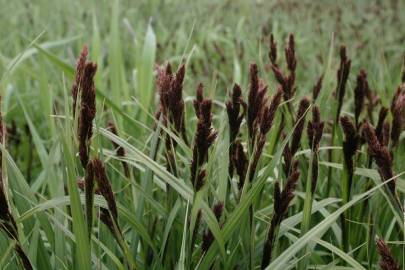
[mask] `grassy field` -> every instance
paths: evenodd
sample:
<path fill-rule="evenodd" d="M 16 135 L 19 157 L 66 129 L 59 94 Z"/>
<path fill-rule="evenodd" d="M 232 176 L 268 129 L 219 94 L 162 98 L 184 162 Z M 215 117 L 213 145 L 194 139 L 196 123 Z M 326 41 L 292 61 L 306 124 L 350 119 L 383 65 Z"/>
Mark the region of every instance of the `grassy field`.
<path fill-rule="evenodd" d="M 405 3 L 399 0 L 383 1 L 314 1 L 308 0 L 230 1 L 158 1 L 102 0 L 98 1 L 0 0 L 0 92 L 1 98 L 0 257 L 0 269 L 373 269 L 400 269 L 404 266 L 405 120 Z"/>

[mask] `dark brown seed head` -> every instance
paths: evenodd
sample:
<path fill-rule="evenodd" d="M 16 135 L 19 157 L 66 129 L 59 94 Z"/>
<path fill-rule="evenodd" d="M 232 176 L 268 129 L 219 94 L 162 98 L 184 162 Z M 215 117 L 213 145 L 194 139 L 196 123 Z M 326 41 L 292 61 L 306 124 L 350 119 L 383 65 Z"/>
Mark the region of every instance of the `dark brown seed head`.
<path fill-rule="evenodd" d="M 290 175 L 287 180 L 286 184 L 282 192 L 275 190 L 274 210 L 276 215 L 281 216 L 279 217 L 284 218 L 285 214 L 287 213 L 288 207 L 290 203 L 294 197 L 294 193 L 300 174 L 299 170 L 294 170 Z M 277 192 L 280 193 L 278 202 L 277 200 L 276 202 L 276 198 Z M 278 183 L 276 186 L 279 186 Z M 280 189 L 279 187 L 277 188 Z"/>
<path fill-rule="evenodd" d="M 374 128 L 367 122 L 363 126 L 362 131 L 363 129 L 363 135 L 368 145 L 368 151 L 370 155 L 375 161 L 378 167 L 378 171 L 380 175 L 383 182 L 392 179 L 394 175 L 392 168 L 393 163 L 392 162 L 392 157 L 390 152 L 386 146 L 381 144 L 376 136 Z M 395 180 L 391 180 L 387 185 L 392 194 L 395 194 L 396 187 Z"/>
<path fill-rule="evenodd" d="M 113 216 L 115 222 L 117 223 L 118 214 L 115 197 L 109 180 L 108 179 L 103 163 L 100 159 L 96 158 L 92 161 L 92 163 L 94 170 L 94 175 L 99 188 L 102 195 L 105 199 L 107 203 L 109 211 L 111 212 L 112 218 Z"/>
<path fill-rule="evenodd" d="M 366 96 L 366 92 L 368 87 L 367 76 L 366 72 L 362 69 L 357 77 L 357 84 L 354 90 L 354 94 L 355 114 L 355 121 L 357 126 L 359 122 L 359 117 L 362 110 L 363 110 L 364 100 Z"/>
<path fill-rule="evenodd" d="M 205 252 L 208 250 L 212 243 L 214 239 L 212 232 L 210 230 L 206 230 L 208 231 L 203 235 L 203 241 L 201 247 L 202 251 Z M 220 222 L 220 220 L 223 210 L 223 206 L 224 206 L 222 202 L 218 202 L 218 203 L 214 205 L 213 210 L 215 216 L 217 220 L 217 222 Z"/>
<path fill-rule="evenodd" d="M 205 182 L 206 175 L 206 171 L 205 169 L 201 169 L 196 179 L 194 184 L 195 188 L 195 191 L 198 192 L 203 186 Z"/>
<path fill-rule="evenodd" d="M 356 128 L 352 121 L 351 121 L 349 117 L 345 116 L 344 116 L 340 118 L 340 122 L 344 133 L 345 135 L 345 139 L 343 143 L 343 147 L 344 157 L 345 163 L 348 168 L 350 174 L 352 175 L 353 173 L 354 168 L 353 163 L 353 157 L 355 154 L 359 144 L 359 138 L 357 134 Z"/>
<path fill-rule="evenodd" d="M 405 99 L 405 84 L 404 84 L 397 88 L 398 89 L 392 101 L 391 108 L 391 112 L 393 119 L 392 124 L 391 135 L 391 139 L 393 146 L 397 145 L 399 141 L 400 134 L 403 128 L 404 119 Z"/>
<path fill-rule="evenodd" d="M 275 42 L 273 34 L 271 34 L 270 37 L 270 45 L 269 58 L 272 64 L 276 66 L 277 58 L 277 43 Z"/>
<path fill-rule="evenodd" d="M 346 49 L 346 48 L 343 44 L 340 49 L 340 66 L 337 73 L 337 87 L 336 91 L 338 100 L 338 104 L 337 117 L 339 117 L 345 93 L 345 89 L 349 74 L 350 70 L 351 62 L 351 60 L 347 58 Z"/>
<path fill-rule="evenodd" d="M 157 73 L 157 77 L 156 84 L 158 89 L 160 106 L 159 111 L 163 116 L 164 117 L 163 121 L 166 126 L 168 121 L 169 105 L 169 101 L 171 89 L 171 84 L 173 76 L 171 71 L 171 67 L 169 63 L 168 63 L 165 68 L 158 68 Z"/>
<path fill-rule="evenodd" d="M 172 74 L 172 69 L 169 63 L 168 65 L 167 63 L 166 68 L 159 68 L 157 78 L 157 85 L 159 93 L 160 99 L 160 110 L 163 114 L 164 117 L 163 122 L 167 127 L 169 123 L 173 125 L 175 132 L 180 133 L 184 136 L 183 132 L 184 130 L 184 113 L 183 88 L 183 83 L 185 75 L 185 65 L 183 64 L 180 66 L 176 74 Z"/>
<path fill-rule="evenodd" d="M 186 65 L 182 64 L 176 73 L 172 82 L 171 86 L 171 90 L 169 99 L 169 103 L 170 117 L 172 124 L 174 124 L 175 130 L 179 133 L 181 133 L 184 126 L 184 103 L 182 94 L 183 92 L 183 83 L 185 75 L 185 66 Z"/>
<path fill-rule="evenodd" d="M 316 101 L 317 97 L 318 97 L 320 92 L 322 88 L 322 84 L 324 75 L 322 74 L 318 79 L 317 83 L 314 86 L 312 91 L 312 95 L 313 101 Z"/>
<path fill-rule="evenodd" d="M 256 64 L 251 64 L 250 69 L 250 81 L 248 97 L 247 121 L 248 131 L 249 137 L 252 142 L 255 136 L 260 115 L 267 100 L 265 96 L 267 91 L 267 87 L 265 85 L 261 85 L 258 75 L 258 70 Z"/>
<path fill-rule="evenodd" d="M 96 106 L 95 99 L 96 95 L 94 81 L 94 77 L 97 70 L 97 66 L 94 62 L 89 62 L 85 64 L 85 65 L 80 87 L 81 91 L 81 99 L 79 121 L 78 129 L 79 149 L 79 154 L 81 163 L 84 169 L 86 167 L 89 159 L 89 152 L 90 142 L 92 135 L 92 124 L 95 117 L 96 111 Z"/>
<path fill-rule="evenodd" d="M 296 127 L 293 132 L 290 150 L 291 150 L 291 154 L 294 155 L 300 147 L 300 143 L 303 131 L 305 124 L 305 115 L 310 105 L 310 101 L 307 97 L 303 97 L 300 102 L 295 122 Z"/>
<path fill-rule="evenodd" d="M 197 116 L 198 117 L 200 110 L 200 106 L 203 100 L 203 84 L 201 83 L 199 83 L 197 87 L 196 94 L 196 98 L 193 102 L 195 112 Z"/>
<path fill-rule="evenodd" d="M 243 119 L 245 115 L 247 107 L 246 103 L 243 101 L 242 92 L 240 86 L 237 84 L 235 84 L 231 95 L 231 99 L 226 102 L 226 106 L 228 118 L 230 133 L 230 143 L 232 143 L 236 138 L 239 132 L 240 126 Z M 241 108 L 242 106 L 242 110 L 241 112 Z"/>
<path fill-rule="evenodd" d="M 219 202 L 215 204 L 213 208 L 213 212 L 218 222 L 219 222 L 223 211 L 224 204 L 221 202 Z"/>
<path fill-rule="evenodd" d="M 307 131 L 310 148 L 316 151 L 318 150 L 320 141 L 322 137 L 324 125 L 324 123 L 320 118 L 320 111 L 318 106 L 313 106 L 312 111 L 312 121 L 308 121 Z"/>
<path fill-rule="evenodd" d="M 246 173 L 248 162 L 246 155 L 246 154 L 240 141 L 236 141 L 234 144 L 234 150 L 235 148 L 234 154 L 231 158 L 231 161 L 236 170 L 237 173 L 239 177 L 239 182 L 238 185 L 240 190 L 243 186 L 246 175 Z"/>
<path fill-rule="evenodd" d="M 263 109 L 260 119 L 260 132 L 262 136 L 264 136 L 268 133 L 271 128 L 272 127 L 276 112 L 280 104 L 282 96 L 282 90 L 279 88 L 277 92 L 274 95 L 270 104 Z"/>
<path fill-rule="evenodd" d="M 285 54 L 288 68 L 291 73 L 295 73 L 297 62 L 295 55 L 295 46 L 294 35 L 292 34 L 290 34 L 287 48 L 285 50 Z"/>
<path fill-rule="evenodd" d="M 217 137 L 217 133 L 212 127 L 212 112 L 211 114 L 212 101 L 209 99 L 204 99 L 202 94 L 203 88 L 201 84 L 197 87 L 197 98 L 194 102 L 194 106 L 196 111 L 196 115 L 198 119 L 194 145 L 193 150 L 193 156 L 191 164 L 191 179 L 194 186 L 197 191 L 202 187 L 205 171 L 203 176 L 199 171 L 201 167 L 206 161 L 208 157 L 208 152 L 209 148 L 213 143 Z"/>
<path fill-rule="evenodd" d="M 388 113 L 388 109 L 385 107 L 381 107 L 379 112 L 378 123 L 377 121 L 376 131 L 376 135 L 380 142 L 381 143 L 382 134 L 383 130 L 383 126 L 384 126 L 385 119 Z"/>
<path fill-rule="evenodd" d="M 75 80 L 74 80 L 71 92 L 72 92 L 73 104 L 73 115 L 75 115 L 76 108 L 77 102 L 77 95 L 80 87 L 82 83 L 82 80 L 84 75 L 84 71 L 87 59 L 88 51 L 88 49 L 86 45 L 83 47 L 78 60 L 77 61 L 75 75 Z"/>
<path fill-rule="evenodd" d="M 400 267 L 394 258 L 388 246 L 384 241 L 383 239 L 378 239 L 376 243 L 377 247 L 377 250 L 380 256 L 380 259 L 379 264 L 382 270 L 398 270 L 401 268 Z"/>
<path fill-rule="evenodd" d="M 377 135 L 379 141 L 381 145 L 388 147 L 390 138 L 390 125 L 388 121 L 385 121 L 382 128 L 382 132 L 381 132 L 380 136 Z"/>

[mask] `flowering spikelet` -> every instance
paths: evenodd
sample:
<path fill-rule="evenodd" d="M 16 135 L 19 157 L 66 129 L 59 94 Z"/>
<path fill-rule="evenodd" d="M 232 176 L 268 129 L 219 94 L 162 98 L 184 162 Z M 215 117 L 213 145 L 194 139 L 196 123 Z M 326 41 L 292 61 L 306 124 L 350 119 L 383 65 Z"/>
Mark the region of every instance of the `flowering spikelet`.
<path fill-rule="evenodd" d="M 269 58 L 272 64 L 272 65 L 277 66 L 276 61 L 277 63 L 277 43 L 275 42 L 273 34 L 271 34 L 270 37 L 270 45 Z"/>
<path fill-rule="evenodd" d="M 314 154 L 311 166 L 312 173 L 311 186 L 311 192 L 314 193 L 316 188 L 318 176 L 318 154 L 317 154 L 319 147 L 320 142 L 323 133 L 324 123 L 320 118 L 320 114 L 319 107 L 314 106 L 312 110 L 312 121 L 308 121 L 307 132 L 309 144 L 311 149 Z"/>
<path fill-rule="evenodd" d="M 384 241 L 383 239 L 378 239 L 376 243 L 377 247 L 378 254 L 380 255 L 380 259 L 379 264 L 382 270 L 398 270 L 401 268 L 400 267 L 394 258 L 388 246 Z"/>
<path fill-rule="evenodd" d="M 366 101 L 367 114 L 370 122 L 373 123 L 373 113 L 375 112 L 375 108 L 380 102 L 380 98 L 376 92 L 371 90 L 368 84 L 367 83 L 366 94 Z"/>
<path fill-rule="evenodd" d="M 283 152 L 284 165 L 283 169 L 286 176 L 289 175 L 292 162 L 293 162 L 293 155 L 291 151 L 290 146 L 287 144 L 284 149 Z M 286 137 L 285 134 L 282 134 L 282 137 L 283 141 Z"/>
<path fill-rule="evenodd" d="M 287 66 L 290 72 L 294 73 L 296 68 L 297 62 L 295 55 L 295 46 L 294 35 L 292 34 L 290 34 L 287 48 L 285 50 L 286 60 L 287 62 Z"/>
<path fill-rule="evenodd" d="M 314 86 L 312 90 L 312 97 L 314 103 L 318 97 L 320 92 L 322 88 L 323 79 L 324 75 L 322 74 L 318 79 L 316 84 Z"/>
<path fill-rule="evenodd" d="M 253 144 L 260 115 L 263 108 L 267 101 L 267 98 L 265 97 L 267 90 L 267 86 L 261 85 L 258 75 L 258 69 L 256 64 L 250 64 L 250 81 L 248 97 L 247 123 L 248 128 L 248 132 L 251 144 Z"/>
<path fill-rule="evenodd" d="M 390 140 L 390 125 L 388 121 L 385 121 L 383 125 L 381 134 L 379 137 L 377 134 L 377 137 L 381 145 L 386 146 L 388 147 Z"/>
<path fill-rule="evenodd" d="M 377 121 L 376 131 L 376 135 L 381 144 L 382 143 L 383 129 L 385 121 L 385 119 L 388 113 L 388 109 L 385 107 L 381 107 L 379 112 L 378 123 Z"/>
<path fill-rule="evenodd" d="M 337 73 L 337 84 L 336 93 L 338 101 L 337 115 L 336 116 L 338 120 L 340 113 L 343 104 L 343 100 L 344 98 L 346 85 L 348 78 L 350 70 L 351 62 L 351 60 L 347 58 L 346 49 L 346 48 L 343 44 L 340 49 L 340 66 Z"/>
<path fill-rule="evenodd" d="M 125 149 L 113 141 L 111 141 L 115 149 L 117 157 L 123 158 L 126 156 Z M 108 124 L 108 128 L 114 135 L 118 136 L 117 128 L 113 122 L 109 122 Z M 125 176 L 128 177 L 129 177 L 129 169 L 126 162 L 124 161 L 122 161 L 122 165 L 124 169 Z"/>
<path fill-rule="evenodd" d="M 260 115 L 259 134 L 256 141 L 255 148 L 253 155 L 253 159 L 249 173 L 249 181 L 253 180 L 257 165 L 263 150 L 266 140 L 266 136 L 272 127 L 276 112 L 278 108 L 281 101 L 282 95 L 283 93 L 280 87 L 273 97 L 272 100 L 268 106 L 264 107 Z"/>
<path fill-rule="evenodd" d="M 405 99 L 405 83 L 398 88 L 398 89 L 392 101 L 391 106 L 391 113 L 393 117 L 391 133 L 391 139 L 393 146 L 397 145 L 399 140 L 400 134 L 403 128 L 404 119 Z"/>
<path fill-rule="evenodd" d="M 232 161 L 233 157 L 235 154 L 235 147 L 234 142 L 238 135 L 241 123 L 246 113 L 247 106 L 242 97 L 242 93 L 241 89 L 239 85 L 235 84 L 231 95 L 231 99 L 226 102 L 226 106 L 228 118 L 229 128 L 229 144 L 230 142 L 229 151 L 229 176 L 232 177 L 233 173 L 233 169 L 234 167 Z M 242 111 L 240 110 L 242 106 Z"/>
<path fill-rule="evenodd" d="M 197 89 L 197 98 L 194 102 L 194 106 L 197 118 L 198 118 L 196 134 L 195 135 L 195 140 L 193 150 L 193 156 L 191 166 L 191 179 L 194 186 L 198 190 L 203 184 L 203 179 L 205 175 L 205 170 L 203 175 L 202 173 L 201 166 L 206 162 L 208 155 L 208 149 L 213 143 L 217 136 L 217 132 L 211 127 L 212 121 L 212 112 L 211 114 L 212 101 L 209 99 L 204 99 L 202 95 L 203 88 L 200 83 Z"/>
<path fill-rule="evenodd" d="M 244 116 L 245 116 L 247 107 L 246 103 L 243 100 L 241 87 L 237 84 L 235 84 L 231 95 L 231 99 L 226 102 L 226 106 L 227 112 L 230 131 L 230 142 L 232 143 L 236 138 L 239 132 L 240 126 Z M 241 108 L 242 106 L 242 110 L 241 112 Z"/>
<path fill-rule="evenodd" d="M 364 70 L 360 70 L 360 72 L 358 76 L 357 77 L 357 84 L 354 90 L 354 95 L 355 115 L 355 121 L 357 127 L 359 122 L 359 117 L 364 105 L 364 100 L 366 95 L 367 87 L 368 89 L 367 75 L 365 71 Z"/>
<path fill-rule="evenodd" d="M 348 181 L 349 192 L 350 194 L 350 188 L 352 184 L 352 182 L 354 170 L 353 158 L 355 154 L 359 144 L 359 137 L 357 134 L 355 125 L 352 122 L 349 117 L 345 116 L 344 116 L 340 118 L 340 122 L 345 136 L 345 140 L 343 142 L 343 148 L 345 167 L 346 165 L 349 175 L 349 183 Z"/>
<path fill-rule="evenodd" d="M 295 121 L 296 126 L 293 132 L 292 137 L 291 145 L 290 149 L 293 156 L 296 153 L 299 148 L 302 135 L 305 124 L 305 120 L 304 118 L 307 110 L 310 104 L 309 100 L 306 96 L 300 100 L 298 111 L 297 114 Z"/>
<path fill-rule="evenodd" d="M 272 127 L 276 112 L 278 108 L 281 101 L 282 93 L 281 89 L 277 89 L 279 90 L 275 93 L 269 106 L 267 106 L 264 108 L 260 117 L 260 134 L 262 135 L 266 135 L 269 131 L 271 127 Z"/>
<path fill-rule="evenodd" d="M 236 141 L 234 144 L 234 152 L 232 156 L 230 161 L 235 169 L 238 176 L 239 176 L 239 180 L 238 185 L 239 189 L 242 189 L 246 175 L 248 161 L 242 145 L 240 141 Z"/>
<path fill-rule="evenodd" d="M 291 202 L 294 197 L 294 193 L 300 174 L 296 166 L 294 166 L 294 171 L 290 175 L 287 180 L 286 184 L 282 192 L 280 189 L 280 185 L 278 181 L 275 182 L 273 199 L 274 203 L 274 213 L 267 233 L 267 237 L 263 249 L 263 253 L 262 258 L 261 269 L 265 269 L 270 262 L 274 243 L 277 236 L 276 234 L 277 228 L 280 225 L 287 213 L 288 208 Z"/>
<path fill-rule="evenodd" d="M 187 144 L 187 140 L 185 130 L 185 109 L 183 97 L 183 83 L 185 75 L 185 65 L 183 64 L 179 67 L 178 71 L 174 74 L 172 74 L 172 69 L 169 63 L 165 68 L 159 68 L 157 74 L 157 85 L 160 98 L 160 107 L 159 111 L 164 117 L 163 121 L 166 127 L 170 123 L 173 127 L 173 131 L 181 135 Z"/>
<path fill-rule="evenodd" d="M 317 150 L 319 148 L 319 144 L 322 137 L 324 125 L 324 123 L 320 118 L 320 111 L 318 106 L 314 106 L 312 109 L 312 121 L 309 121 L 308 124 L 307 130 L 309 145 L 310 143 L 310 148 L 313 149 Z"/>
<path fill-rule="evenodd" d="M 74 87 L 76 90 L 72 91 L 73 98 L 75 104 L 77 97 L 77 90 L 80 89 L 81 98 L 80 102 L 80 111 L 78 128 L 79 152 L 79 156 L 82 165 L 85 169 L 89 159 L 89 154 L 90 140 L 92 136 L 92 122 L 96 114 L 95 93 L 94 77 L 97 70 L 97 65 L 92 62 L 86 62 L 87 48 L 85 47 L 82 52 L 81 56 L 78 62 L 78 67 L 76 73 L 76 77 L 80 78 L 79 83 L 79 87 Z M 78 75 L 80 71 L 82 74 Z"/>
<path fill-rule="evenodd" d="M 209 231 L 209 228 L 203 236 L 203 241 L 201 247 L 202 251 L 205 252 L 208 250 L 212 243 L 214 239 L 214 237 L 210 229 Z M 214 205 L 213 210 L 215 216 L 218 223 L 220 222 L 220 219 L 222 215 L 223 210 L 223 206 L 224 206 L 222 202 L 218 202 L 218 203 Z"/>
<path fill-rule="evenodd" d="M 363 126 L 363 135 L 368 145 L 369 154 L 375 161 L 378 167 L 378 171 L 380 175 L 383 182 L 392 179 L 394 175 L 392 168 L 393 163 L 391 154 L 387 147 L 387 146 L 381 144 L 376 136 L 374 128 L 367 122 Z M 395 179 L 387 183 L 388 188 L 394 196 L 395 193 L 396 183 L 395 185 Z"/>
<path fill-rule="evenodd" d="M 84 74 L 84 71 L 86 64 L 88 53 L 88 49 L 86 45 L 82 48 L 82 49 L 81 53 L 78 60 L 77 60 L 75 76 L 75 80 L 72 86 L 72 90 L 71 90 L 73 101 L 73 117 L 75 114 L 77 103 L 77 96 L 79 89 L 80 85 L 81 86 Z"/>
<path fill-rule="evenodd" d="M 160 107 L 158 113 L 159 111 L 159 116 L 161 115 L 165 116 L 163 120 L 165 125 L 167 126 L 168 117 L 169 105 L 169 99 L 171 88 L 172 77 L 172 72 L 171 65 L 168 63 L 165 68 L 158 68 L 157 73 L 157 77 L 156 84 L 158 89 L 159 97 L 159 103 Z"/>
<path fill-rule="evenodd" d="M 286 101 L 290 99 L 294 96 L 296 90 L 294 86 L 295 82 L 295 77 L 296 77 L 295 73 L 297 64 L 297 60 L 295 56 L 295 46 L 294 35 L 290 33 L 287 47 L 285 49 L 285 56 L 289 73 L 288 75 L 285 75 L 277 65 L 272 64 L 272 70 L 274 75 L 276 79 L 282 87 L 284 98 Z M 271 56 L 271 50 L 270 53 Z"/>
<path fill-rule="evenodd" d="M 97 158 L 95 158 L 92 162 L 94 173 L 95 179 L 100 190 L 101 195 L 104 197 L 107 203 L 108 208 L 115 222 L 118 224 L 117 221 L 118 214 L 117 209 L 115 197 L 113 192 L 105 170 L 105 168 L 101 160 Z"/>

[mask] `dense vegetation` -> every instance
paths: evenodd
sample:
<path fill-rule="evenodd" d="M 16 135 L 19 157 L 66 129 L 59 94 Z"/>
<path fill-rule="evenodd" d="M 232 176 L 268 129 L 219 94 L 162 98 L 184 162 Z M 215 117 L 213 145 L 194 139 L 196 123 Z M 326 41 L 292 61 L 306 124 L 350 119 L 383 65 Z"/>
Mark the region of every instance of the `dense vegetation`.
<path fill-rule="evenodd" d="M 0 83 L 1 105 L 0 137 L 1 147 L 0 207 L 0 269 L 329 269 L 400 269 L 404 264 L 404 245 L 405 141 L 405 28 L 404 3 L 399 1 L 172 1 L 27 1 L 0 1 Z"/>

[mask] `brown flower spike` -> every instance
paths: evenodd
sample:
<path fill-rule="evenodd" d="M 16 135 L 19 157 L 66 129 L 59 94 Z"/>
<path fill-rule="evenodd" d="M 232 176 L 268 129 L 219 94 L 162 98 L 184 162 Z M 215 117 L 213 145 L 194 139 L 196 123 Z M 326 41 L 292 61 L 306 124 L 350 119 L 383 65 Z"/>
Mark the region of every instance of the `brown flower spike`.
<path fill-rule="evenodd" d="M 275 119 L 276 112 L 281 102 L 283 92 L 280 87 L 274 95 L 270 104 L 264 107 L 260 115 L 259 133 L 257 137 L 253 154 L 253 159 L 249 173 L 249 180 L 252 181 L 260 158 L 266 141 L 266 136 L 269 131 L 273 125 L 274 117 Z"/>
<path fill-rule="evenodd" d="M 288 44 L 285 50 L 285 56 L 287 64 L 287 68 L 289 72 L 288 75 L 283 74 L 282 70 L 278 66 L 274 64 L 272 59 L 274 52 L 272 52 L 273 48 L 272 43 L 271 46 L 269 56 L 272 63 L 272 70 L 274 75 L 276 79 L 282 87 L 285 102 L 294 96 L 296 89 L 294 85 L 295 83 L 296 72 L 297 60 L 295 54 L 295 43 L 294 34 L 289 34 Z"/>
<path fill-rule="evenodd" d="M 235 84 L 232 91 L 231 98 L 226 103 L 226 108 L 228 117 L 229 129 L 229 167 L 228 171 L 231 178 L 233 175 L 234 166 L 233 162 L 235 154 L 236 148 L 235 141 L 239 133 L 240 126 L 243 119 L 246 113 L 247 106 L 243 99 L 242 95 L 242 91 L 239 85 Z"/>
<path fill-rule="evenodd" d="M 380 259 L 379 264 L 382 270 L 398 270 L 401 268 L 400 267 L 394 258 L 388 246 L 384 241 L 383 239 L 378 239 L 376 243 L 377 247 L 378 254 L 380 255 Z"/>
<path fill-rule="evenodd" d="M 256 64 L 250 64 L 250 81 L 248 97 L 247 121 L 248 131 L 251 147 L 253 145 L 256 134 L 257 128 L 259 122 L 260 114 L 267 101 L 266 94 L 267 90 L 267 86 L 264 85 L 260 80 L 258 76 L 258 69 Z"/>
<path fill-rule="evenodd" d="M 387 147 L 379 142 L 374 129 L 367 121 L 363 126 L 363 135 L 368 145 L 369 154 L 375 161 L 378 167 L 378 171 L 380 175 L 383 182 L 384 182 L 393 178 L 394 174 L 392 169 L 393 163 L 391 154 Z M 395 195 L 396 185 L 395 180 L 391 180 L 387 185 L 392 194 Z"/>
<path fill-rule="evenodd" d="M 97 65 L 92 62 L 86 62 L 88 51 L 86 46 L 84 46 L 78 61 L 76 72 L 76 78 L 72 88 L 72 93 L 74 109 L 73 112 L 75 113 L 78 93 L 80 93 L 80 113 L 77 133 L 79 142 L 79 155 L 82 166 L 86 168 L 89 158 L 90 141 L 92 136 L 92 123 L 96 113 L 95 95 L 96 96 L 94 81 L 94 77 L 97 70 Z"/>
<path fill-rule="evenodd" d="M 403 128 L 403 124 L 405 119 L 404 117 L 405 103 L 405 84 L 402 84 L 397 90 L 392 101 L 391 106 L 391 113 L 393 118 L 391 132 L 391 139 L 393 146 L 397 145 L 399 141 L 400 134 Z"/>
<path fill-rule="evenodd" d="M 312 164 L 311 163 L 312 169 L 311 190 L 312 194 L 314 193 L 316 188 L 318 176 L 318 151 L 323 132 L 324 122 L 320 118 L 320 111 L 318 106 L 314 106 L 312 109 L 312 120 L 308 122 L 307 131 L 308 139 L 311 150 L 314 154 Z"/>
<path fill-rule="evenodd" d="M 355 115 L 355 120 L 356 126 L 358 126 L 360 113 L 362 112 L 364 105 L 364 101 L 366 96 L 367 88 L 368 88 L 367 75 L 365 71 L 364 70 L 360 70 L 360 72 L 358 76 L 357 77 L 357 84 L 354 90 L 354 95 Z"/>
<path fill-rule="evenodd" d="M 265 269 L 271 261 L 272 251 L 274 244 L 276 236 L 276 228 L 280 225 L 287 213 L 288 208 L 291 202 L 294 197 L 294 193 L 300 174 L 296 166 L 294 166 L 294 170 L 288 178 L 285 186 L 282 192 L 280 189 L 280 185 L 278 181 L 275 182 L 274 193 L 274 213 L 267 233 L 267 237 L 263 249 L 263 254 L 262 258 L 261 269 Z"/>
<path fill-rule="evenodd" d="M 347 58 L 346 48 L 343 44 L 340 49 L 340 66 L 337 73 L 337 84 L 336 93 L 338 101 L 337 113 L 336 117 L 337 121 L 339 118 L 341 109 L 343 104 L 343 100 L 345 95 L 346 84 L 348 80 L 351 64 L 351 60 Z"/>
<path fill-rule="evenodd" d="M 191 166 L 191 180 L 194 186 L 196 191 L 197 191 L 202 187 L 206 172 L 202 167 L 206 161 L 208 157 L 208 152 L 209 148 L 213 143 L 217 137 L 217 133 L 212 127 L 212 112 L 211 114 L 212 101 L 209 99 L 204 99 L 202 94 L 203 90 L 202 84 L 199 84 L 197 88 L 197 98 L 194 102 L 194 106 L 196 115 L 198 119 L 193 150 L 193 154 Z"/>

